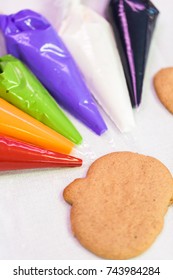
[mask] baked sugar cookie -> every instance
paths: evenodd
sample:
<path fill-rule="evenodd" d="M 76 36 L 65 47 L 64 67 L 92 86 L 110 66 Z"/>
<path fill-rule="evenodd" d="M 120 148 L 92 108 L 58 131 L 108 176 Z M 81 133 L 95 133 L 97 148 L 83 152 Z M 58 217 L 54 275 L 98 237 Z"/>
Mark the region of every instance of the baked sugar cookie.
<path fill-rule="evenodd" d="M 169 67 L 169 68 L 162 69 L 155 75 L 154 80 L 154 86 L 157 94 L 160 100 L 165 107 L 173 114 L 173 67 Z"/>
<path fill-rule="evenodd" d="M 85 179 L 77 179 L 65 188 L 63 195 L 65 200 L 72 205 L 71 214 L 71 224 L 73 233 L 83 246 L 95 254 L 103 258 L 112 259 L 126 259 L 134 257 L 140 254 L 149 248 L 163 228 L 164 220 L 164 216 L 173 197 L 173 180 L 172 176 L 166 167 L 159 161 L 151 157 L 129 152 L 116 152 L 104 156 L 96 160 L 89 169 Z"/>

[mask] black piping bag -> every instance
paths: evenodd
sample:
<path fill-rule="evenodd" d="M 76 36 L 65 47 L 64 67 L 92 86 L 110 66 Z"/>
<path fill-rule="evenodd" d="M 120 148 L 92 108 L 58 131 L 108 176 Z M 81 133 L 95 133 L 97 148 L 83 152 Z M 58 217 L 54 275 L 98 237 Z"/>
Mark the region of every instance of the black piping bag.
<path fill-rule="evenodd" d="M 143 82 L 146 64 L 150 45 L 154 29 L 159 11 L 150 1 L 146 0 L 112 0 L 110 4 L 110 9 L 114 31 L 116 39 L 117 44 L 121 58 L 125 74 L 130 96 L 132 105 L 134 107 L 138 107 L 141 102 Z"/>

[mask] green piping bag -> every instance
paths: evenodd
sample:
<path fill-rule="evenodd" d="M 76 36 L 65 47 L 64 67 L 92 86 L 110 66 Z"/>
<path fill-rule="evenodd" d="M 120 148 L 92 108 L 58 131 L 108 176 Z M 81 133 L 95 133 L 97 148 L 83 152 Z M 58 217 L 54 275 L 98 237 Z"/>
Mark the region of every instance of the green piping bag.
<path fill-rule="evenodd" d="M 60 108 L 54 99 L 50 96 L 48 92 L 38 80 L 22 62 L 11 55 L 6 55 L 0 58 L 0 97 L 7 101 L 28 114 L 64 136 L 76 144 L 80 144 L 82 140 L 81 136 L 69 119 L 66 116 Z"/>

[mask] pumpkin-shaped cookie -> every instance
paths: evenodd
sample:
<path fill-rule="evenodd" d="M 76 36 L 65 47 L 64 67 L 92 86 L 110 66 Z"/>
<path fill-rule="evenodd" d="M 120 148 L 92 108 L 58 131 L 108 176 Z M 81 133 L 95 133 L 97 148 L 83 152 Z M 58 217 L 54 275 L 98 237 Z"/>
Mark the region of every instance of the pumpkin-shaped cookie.
<path fill-rule="evenodd" d="M 90 251 L 101 257 L 111 259 L 126 259 L 134 257 L 140 254 L 149 248 L 163 228 L 164 220 L 164 216 L 173 197 L 173 180 L 172 176 L 166 167 L 159 161 L 151 157 L 129 152 L 115 152 L 102 157 L 96 160 L 89 169 L 85 179 L 77 179 L 65 188 L 64 193 L 64 199 L 72 205 L 71 214 L 71 219 L 72 231 L 81 244 Z"/>

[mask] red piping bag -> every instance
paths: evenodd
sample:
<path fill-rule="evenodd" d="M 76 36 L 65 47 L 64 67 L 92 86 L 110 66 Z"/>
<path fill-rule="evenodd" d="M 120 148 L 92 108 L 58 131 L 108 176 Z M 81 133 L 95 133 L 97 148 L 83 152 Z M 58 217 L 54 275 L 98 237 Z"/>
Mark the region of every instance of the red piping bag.
<path fill-rule="evenodd" d="M 70 167 L 76 167 L 82 165 L 82 160 L 74 157 L 44 149 L 16 139 L 2 135 L 0 135 L 0 171 L 11 170 L 23 169 L 44 168 Z"/>

